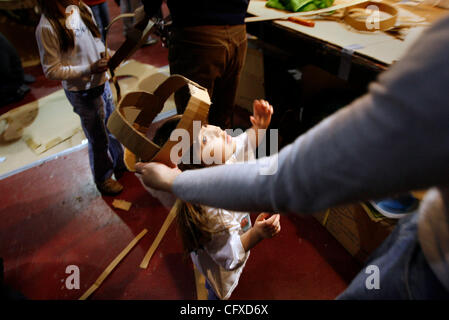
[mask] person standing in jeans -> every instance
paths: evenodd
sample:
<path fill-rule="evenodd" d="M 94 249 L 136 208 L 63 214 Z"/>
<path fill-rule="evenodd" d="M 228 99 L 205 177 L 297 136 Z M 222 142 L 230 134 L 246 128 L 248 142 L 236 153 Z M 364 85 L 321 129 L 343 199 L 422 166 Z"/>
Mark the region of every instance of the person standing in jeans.
<path fill-rule="evenodd" d="M 88 141 L 89 158 L 92 172 L 98 189 L 104 194 L 113 195 L 120 193 L 123 189 L 122 185 L 111 177 L 113 173 L 118 179 L 126 169 L 123 160 L 123 148 L 116 138 L 109 132 L 106 126 L 107 121 L 114 108 L 114 104 L 108 80 L 107 69 L 107 60 L 104 56 L 105 47 L 100 38 L 100 33 L 93 20 L 92 10 L 82 2 L 75 0 L 56 0 L 56 5 L 46 0 L 39 0 L 38 3 L 42 13 L 40 22 L 35 32 L 44 73 L 48 79 L 61 80 L 67 97 L 76 113 L 80 116 L 81 124 Z M 72 5 L 70 14 L 66 17 L 66 9 Z"/>
<path fill-rule="evenodd" d="M 141 1 L 139 0 L 114 0 L 117 4 L 118 5 L 120 6 L 122 15 L 123 14 L 128 13 L 133 13 L 140 5 L 141 7 Z M 135 22 L 135 18 L 124 18 L 123 21 L 123 28 L 124 36 L 127 37 Z M 151 45 L 156 43 L 158 39 L 151 37 L 151 34 L 143 45 Z"/>
<path fill-rule="evenodd" d="M 202 1 L 200 6 L 196 6 L 192 3 L 187 1 L 169 1 L 167 3 L 173 22 L 173 26 L 169 41 L 169 57 L 170 73 L 182 75 L 208 89 L 212 102 L 208 123 L 224 128 L 232 128 L 233 109 L 240 75 L 246 56 L 247 44 L 246 28 L 244 21 L 249 2 L 248 0 L 238 0 Z M 136 19 L 138 23 L 156 15 L 160 8 L 163 0 L 143 0 L 144 10 Z M 180 114 L 185 111 L 176 98 L 177 110 Z"/>
<path fill-rule="evenodd" d="M 84 0 L 85 3 L 90 6 L 95 18 L 95 20 L 100 31 L 103 42 L 105 41 L 106 37 L 106 28 L 109 24 L 110 22 L 109 9 L 106 0 Z"/>

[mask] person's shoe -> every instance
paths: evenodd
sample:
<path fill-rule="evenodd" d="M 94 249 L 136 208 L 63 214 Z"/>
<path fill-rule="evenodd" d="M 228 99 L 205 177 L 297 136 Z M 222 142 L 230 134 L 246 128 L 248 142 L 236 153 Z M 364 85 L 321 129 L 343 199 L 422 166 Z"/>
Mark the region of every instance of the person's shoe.
<path fill-rule="evenodd" d="M 123 188 L 123 184 L 122 186 L 118 181 L 114 181 L 111 177 L 103 182 L 97 184 L 97 187 L 100 192 L 105 195 L 116 195 L 122 192 Z"/>

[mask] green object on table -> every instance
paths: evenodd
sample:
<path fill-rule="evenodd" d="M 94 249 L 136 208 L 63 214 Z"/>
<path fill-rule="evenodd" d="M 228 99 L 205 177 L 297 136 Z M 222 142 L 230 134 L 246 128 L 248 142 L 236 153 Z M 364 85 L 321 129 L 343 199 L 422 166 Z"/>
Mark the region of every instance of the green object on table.
<path fill-rule="evenodd" d="M 309 11 L 326 8 L 332 6 L 335 0 L 267 0 L 266 6 L 268 7 L 295 12 L 302 12 Z"/>

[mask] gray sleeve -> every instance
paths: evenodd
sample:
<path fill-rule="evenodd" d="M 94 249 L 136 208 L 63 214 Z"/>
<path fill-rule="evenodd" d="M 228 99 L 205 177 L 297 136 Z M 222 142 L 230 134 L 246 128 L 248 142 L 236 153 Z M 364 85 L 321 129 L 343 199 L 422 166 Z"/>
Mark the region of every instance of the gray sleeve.
<path fill-rule="evenodd" d="M 303 212 L 313 212 L 333 206 L 358 200 L 372 199 L 403 191 L 447 183 L 449 175 L 449 82 L 449 17 L 446 17 L 425 33 L 404 58 L 379 77 L 378 81 L 370 85 L 369 93 L 323 121 L 279 152 L 278 156 L 262 159 L 255 163 L 229 165 L 184 172 L 175 179 L 173 190 L 175 194 L 183 200 L 234 210 L 257 210 Z M 261 175 L 261 169 L 270 161 L 276 165 L 276 157 L 278 166 L 275 175 Z"/>

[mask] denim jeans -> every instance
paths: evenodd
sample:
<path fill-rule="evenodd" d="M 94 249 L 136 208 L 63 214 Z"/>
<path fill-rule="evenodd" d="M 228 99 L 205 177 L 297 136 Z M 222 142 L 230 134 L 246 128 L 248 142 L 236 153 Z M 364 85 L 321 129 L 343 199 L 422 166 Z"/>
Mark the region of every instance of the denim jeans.
<path fill-rule="evenodd" d="M 208 300 L 220 300 L 220 298 L 216 295 L 214 291 L 208 282 L 206 278 L 205 286 L 208 292 Z"/>
<path fill-rule="evenodd" d="M 116 138 L 107 129 L 106 124 L 109 117 L 114 110 L 114 103 L 109 83 L 107 81 L 105 84 L 91 89 L 79 91 L 71 91 L 65 90 L 65 94 L 72 105 L 74 110 L 80 117 L 83 130 L 88 141 L 88 146 L 90 165 L 96 183 L 100 183 L 111 177 L 114 171 L 126 169 L 123 160 L 123 148 Z"/>
<path fill-rule="evenodd" d="M 92 6 L 91 7 L 93 13 L 98 27 L 102 36 L 102 39 L 104 43 L 106 37 L 106 33 L 105 28 L 109 25 L 110 19 L 109 14 L 109 10 L 107 2 L 104 2 L 99 4 Z"/>
<path fill-rule="evenodd" d="M 418 214 L 412 214 L 400 220 L 394 231 L 390 235 L 382 244 L 378 249 L 374 251 L 362 270 L 353 280 L 349 286 L 337 299 L 342 300 L 352 299 L 375 300 L 436 299 L 449 299 L 449 292 L 447 292 L 430 268 L 422 251 L 418 238 Z M 368 289 L 366 284 L 367 280 L 374 273 L 366 271 L 370 265 L 377 266 L 379 271 L 379 288 Z"/>
<path fill-rule="evenodd" d="M 141 1 L 139 0 L 121 0 L 120 3 L 121 13 L 133 13 L 136 9 L 142 5 Z M 123 28 L 124 36 L 126 37 L 128 33 L 133 27 L 134 23 L 135 23 L 134 18 L 124 18 L 123 21 Z"/>

